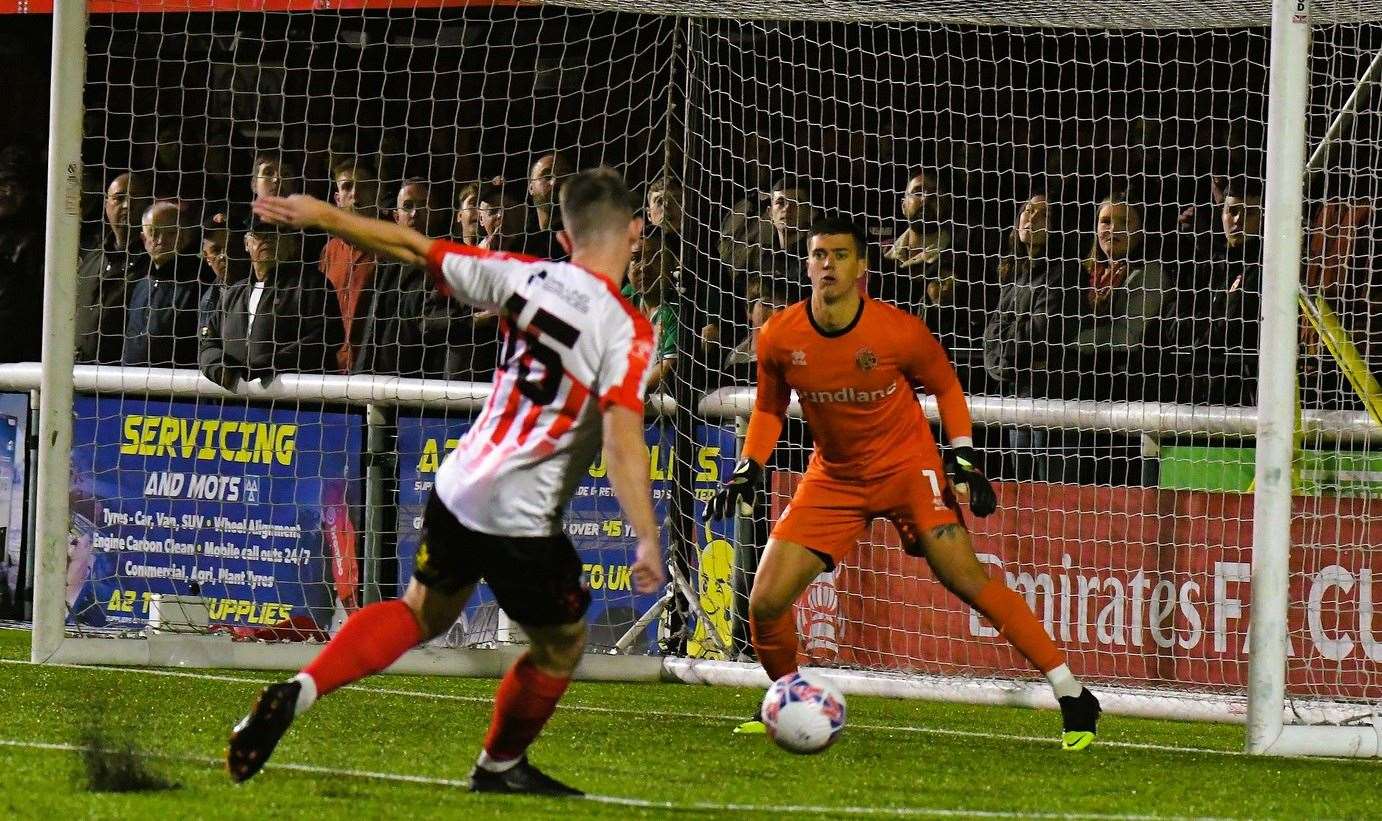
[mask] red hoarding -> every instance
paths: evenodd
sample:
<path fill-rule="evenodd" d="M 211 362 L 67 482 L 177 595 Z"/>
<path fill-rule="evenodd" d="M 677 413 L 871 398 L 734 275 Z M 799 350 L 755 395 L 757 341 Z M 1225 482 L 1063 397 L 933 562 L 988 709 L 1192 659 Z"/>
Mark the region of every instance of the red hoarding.
<path fill-rule="evenodd" d="M 1028 483 L 998 484 L 999 513 L 969 522 L 980 559 L 1023 595 L 1066 653 L 1077 676 L 1126 684 L 1240 690 L 1247 678 L 1253 497 L 1239 494 Z M 1032 676 L 1030 666 L 976 613 L 959 602 L 933 579 L 924 561 L 905 555 L 891 526 L 881 521 L 833 575 L 820 577 L 797 606 L 806 660 L 880 669 L 986 676 Z M 1375 579 L 1382 571 L 1382 521 L 1369 517 L 1363 499 L 1319 497 L 1296 499 L 1292 535 L 1289 686 L 1294 693 L 1325 697 L 1382 699 L 1382 619 L 1374 626 Z M 784 505 L 798 477 L 780 473 L 774 477 L 774 516 Z"/>

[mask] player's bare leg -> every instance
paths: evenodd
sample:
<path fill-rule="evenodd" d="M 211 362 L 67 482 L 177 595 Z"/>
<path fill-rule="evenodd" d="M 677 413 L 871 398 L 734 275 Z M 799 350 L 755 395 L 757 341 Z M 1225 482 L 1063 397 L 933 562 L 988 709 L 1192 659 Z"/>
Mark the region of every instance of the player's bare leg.
<path fill-rule="evenodd" d="M 801 594 L 827 567 L 821 558 L 801 544 L 779 539 L 770 539 L 756 574 L 749 601 L 751 639 L 759 660 L 771 681 L 797 671 L 798 637 L 793 606 Z M 757 734 L 766 731 L 760 719 L 755 718 L 736 727 L 735 733 Z"/>
<path fill-rule="evenodd" d="M 521 625 L 530 642 L 529 650 L 509 669 L 498 688 L 492 720 L 482 751 L 470 779 L 470 789 L 479 792 L 525 793 L 558 796 L 580 796 L 581 792 L 545 775 L 527 762 L 526 751 L 550 718 L 582 657 L 587 637 L 586 623 L 581 620 L 570 624 L 551 626 Z"/>
<path fill-rule="evenodd" d="M 227 768 L 234 781 L 243 782 L 260 771 L 295 717 L 309 708 L 318 698 L 345 685 L 385 669 L 408 650 L 447 631 L 455 621 L 475 587 L 469 584 L 454 592 L 447 592 L 426 586 L 414 578 L 402 599 L 375 603 L 356 612 L 311 663 L 293 679 L 270 685 L 262 691 L 250 712 L 233 729 L 227 753 Z"/>
<path fill-rule="evenodd" d="M 1066 664 L 1064 657 L 1021 596 L 1007 587 L 1002 579 L 990 577 L 975 555 L 968 531 L 960 524 L 948 524 L 932 528 L 919 534 L 924 555 L 939 581 L 965 602 L 981 612 L 1024 657 L 1045 674 L 1060 704 L 1064 720 L 1063 749 L 1082 750 L 1092 742 L 1100 712 L 1098 701 L 1073 675 Z"/>

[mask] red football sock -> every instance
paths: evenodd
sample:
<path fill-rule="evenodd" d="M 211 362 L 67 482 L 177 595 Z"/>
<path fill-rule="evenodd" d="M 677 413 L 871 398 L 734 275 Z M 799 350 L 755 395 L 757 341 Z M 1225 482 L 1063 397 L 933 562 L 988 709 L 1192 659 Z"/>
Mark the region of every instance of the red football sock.
<path fill-rule="evenodd" d="M 336 635 L 303 671 L 313 679 L 319 697 L 348 684 L 383 670 L 423 640 L 422 630 L 409 607 L 401 599 L 371 604 L 350 616 Z"/>
<path fill-rule="evenodd" d="M 490 758 L 499 761 L 513 760 L 523 755 L 555 711 L 558 702 L 570 683 L 570 677 L 554 677 L 538 669 L 526 653 L 507 672 L 497 690 L 492 720 L 483 747 Z"/>
<path fill-rule="evenodd" d="M 1026 659 L 1043 672 L 1047 672 L 1065 663 L 1064 657 L 1028 606 L 1024 598 L 1009 588 L 1000 579 L 991 578 L 972 603 Z"/>
<path fill-rule="evenodd" d="M 761 664 L 771 680 L 775 681 L 781 677 L 797 671 L 798 639 L 794 610 L 789 607 L 783 614 L 773 620 L 761 620 L 751 615 L 750 620 L 751 640 Z"/>

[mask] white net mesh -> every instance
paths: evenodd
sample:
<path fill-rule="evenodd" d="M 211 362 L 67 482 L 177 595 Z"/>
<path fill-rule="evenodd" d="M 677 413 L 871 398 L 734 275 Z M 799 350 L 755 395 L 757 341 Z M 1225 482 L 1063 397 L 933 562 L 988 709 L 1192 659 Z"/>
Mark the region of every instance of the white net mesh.
<path fill-rule="evenodd" d="M 1266 107 L 1269 4 L 949 4 L 669 7 L 586 10 L 550 6 L 264 14 L 227 3 L 204 15 L 94 15 L 90 23 L 85 158 L 106 185 L 127 169 L 136 204 L 116 219 L 138 224 L 149 198 L 177 198 L 182 207 L 150 214 L 194 229 L 175 257 L 198 287 L 176 304 L 194 316 L 190 359 L 129 361 L 131 338 L 187 343 L 182 331 L 128 327 L 147 253 L 79 305 L 84 361 L 119 364 L 134 386 L 150 364 L 199 368 L 205 377 L 233 377 L 208 350 L 199 301 L 220 275 L 196 263 L 196 243 L 208 238 L 227 249 L 227 277 L 251 283 L 245 217 L 257 184 L 354 197 L 358 207 L 403 216 L 430 233 L 543 254 L 552 248 L 540 182 L 575 167 L 614 164 L 646 198 L 652 229 L 636 259 L 633 295 L 668 340 L 659 388 L 683 409 L 650 424 L 651 466 L 671 545 L 707 619 L 688 615 L 682 602 L 661 620 L 665 652 L 714 657 L 747 653 L 746 595 L 759 552 L 809 453 L 809 431 L 791 424 L 773 461 L 773 492 L 752 518 L 711 529 L 699 523 L 700 503 L 735 455 L 734 420 L 710 409 L 753 387 L 753 330 L 769 312 L 803 296 L 800 238 L 812 214 L 840 210 L 865 225 L 874 242 L 869 291 L 921 315 L 945 345 L 971 398 L 988 474 L 1000 481 L 1000 514 L 971 522 L 981 559 L 1025 594 L 1083 678 L 1108 686 L 1242 693 L 1245 678 L 1250 568 L 1252 441 Z M 333 613 L 406 583 L 430 472 L 470 417 L 464 410 L 393 408 L 394 377 L 483 381 L 495 358 L 493 322 L 435 299 L 414 273 L 378 265 L 359 308 L 358 265 L 320 272 L 324 237 L 302 237 L 302 294 L 319 293 L 313 323 L 333 300 L 348 320 L 312 361 L 270 370 L 346 373 L 381 401 L 369 420 L 330 380 L 311 383 L 320 394 L 268 403 L 206 394 L 173 403 L 151 389 L 83 398 L 77 407 L 74 555 L 69 598 L 75 624 L 141 624 L 146 592 L 211 596 L 212 621 L 269 639 L 292 618 L 313 637 L 329 629 Z M 1369 515 L 1375 469 L 1365 440 L 1338 441 L 1327 423 L 1302 440 L 1298 555 L 1293 567 L 1291 693 L 1304 698 L 1367 701 L 1382 697 L 1370 586 L 1381 536 Z M 1034 675 L 985 622 L 944 591 L 880 521 L 838 571 L 814 583 L 798 610 L 805 654 L 816 662 L 894 671 L 1006 678 Z M 1372 359 L 1375 97 L 1367 93 L 1309 188 L 1306 283 L 1327 302 L 1302 360 L 1303 411 L 1339 411 L 1359 429 Z M 597 595 L 595 645 L 610 647 L 654 601 L 628 591 L 629 533 L 596 465 L 567 516 Z M 1311 82 L 1310 145 L 1320 142 L 1382 45 L 1371 3 L 1317 7 Z M 204 474 L 260 484 L 259 502 L 213 496 L 189 503 L 187 483 Z M 452 639 L 463 644 L 505 640 L 504 626 L 482 596 Z M 95 281 L 123 256 L 108 226 L 86 225 Z M 431 389 L 455 400 L 468 390 L 454 383 Z M 651 650 L 656 636 L 642 632 L 631 646 Z M 706 624 L 730 646 L 721 654 Z"/>
<path fill-rule="evenodd" d="M 400 595 L 412 572 L 423 506 L 439 464 L 485 396 L 458 382 L 488 382 L 498 355 L 496 318 L 450 303 L 432 290 L 422 272 L 378 260 L 319 234 L 287 235 L 252 219 L 249 206 L 259 195 L 304 192 L 441 237 L 544 256 L 560 253 L 549 218 L 553 183 L 576 168 L 610 163 L 643 180 L 663 165 L 672 19 L 556 9 L 488 8 L 467 12 L 398 8 L 325 14 L 261 14 L 228 2 L 207 15 L 118 14 L 91 17 L 85 155 L 110 193 L 107 224 L 88 223 L 79 290 L 78 361 L 121 373 L 123 391 L 80 398 L 75 441 L 73 555 L 68 600 L 75 626 L 142 626 L 154 593 L 205 598 L 212 627 L 259 639 L 323 637 L 338 617 L 372 597 Z M 652 602 L 633 599 L 627 568 L 632 540 L 597 465 L 567 516 L 595 591 L 593 644 L 610 647 Z M 212 385 L 232 386 L 241 395 L 294 373 L 353 377 L 355 395 L 382 400 L 368 415 L 358 402 L 342 404 L 340 385 L 318 377 L 290 398 L 248 402 Z M 463 643 L 502 641 L 508 634 L 483 593 L 450 638 Z M 397 378 L 453 381 L 428 390 L 437 398 L 477 396 L 478 402 L 432 402 L 396 408 Z M 181 369 L 184 399 L 160 396 L 152 367 Z"/>

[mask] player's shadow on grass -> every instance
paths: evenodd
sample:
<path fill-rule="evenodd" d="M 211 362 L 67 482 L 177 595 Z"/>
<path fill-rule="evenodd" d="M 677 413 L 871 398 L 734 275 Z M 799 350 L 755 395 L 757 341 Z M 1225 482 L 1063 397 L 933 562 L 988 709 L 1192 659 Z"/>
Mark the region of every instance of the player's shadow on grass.
<path fill-rule="evenodd" d="M 87 792 L 150 792 L 177 789 L 180 785 L 159 773 L 152 765 L 152 755 L 142 750 L 132 741 L 113 739 L 99 723 L 93 723 L 83 732 L 78 745 L 82 766 L 79 778 Z"/>

